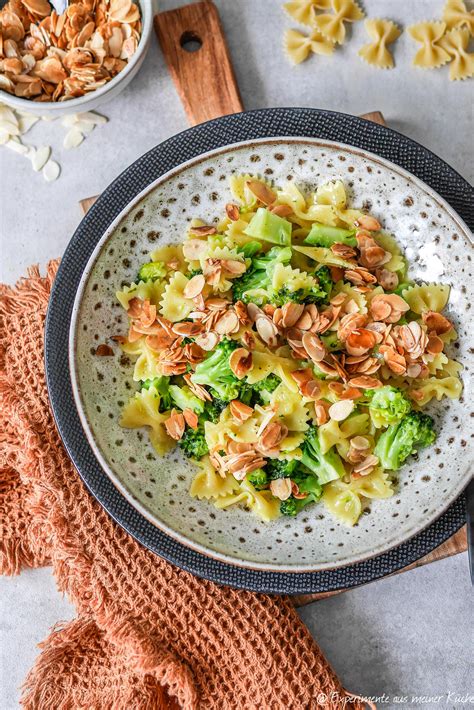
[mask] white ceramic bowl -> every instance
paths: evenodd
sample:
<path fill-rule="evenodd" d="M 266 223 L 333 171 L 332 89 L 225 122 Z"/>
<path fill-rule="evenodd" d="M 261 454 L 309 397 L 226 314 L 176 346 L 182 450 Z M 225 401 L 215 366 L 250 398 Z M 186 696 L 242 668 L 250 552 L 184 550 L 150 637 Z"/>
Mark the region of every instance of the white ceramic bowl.
<path fill-rule="evenodd" d="M 152 0 L 135 0 L 140 8 L 142 19 L 142 32 L 137 50 L 124 69 L 120 72 L 108 83 L 96 90 L 77 98 L 59 102 L 35 102 L 31 100 L 17 97 L 0 89 L 0 103 L 4 103 L 14 109 L 38 115 L 54 118 L 68 114 L 80 113 L 96 109 L 101 105 L 118 95 L 130 82 L 137 73 L 142 64 L 149 46 L 152 31 L 153 9 Z"/>

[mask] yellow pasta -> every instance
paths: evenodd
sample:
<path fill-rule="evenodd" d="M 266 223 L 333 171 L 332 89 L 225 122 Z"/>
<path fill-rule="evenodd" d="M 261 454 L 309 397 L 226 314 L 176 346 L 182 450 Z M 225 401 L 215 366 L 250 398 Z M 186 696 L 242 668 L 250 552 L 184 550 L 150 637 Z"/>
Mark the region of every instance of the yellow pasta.
<path fill-rule="evenodd" d="M 159 247 L 151 252 L 150 256 L 153 262 L 162 262 L 166 265 L 177 260 L 179 264 L 178 269 L 181 270 L 185 269 L 186 264 L 184 259 L 182 245 L 167 245 Z"/>
<path fill-rule="evenodd" d="M 446 30 L 446 23 L 439 21 L 426 21 L 410 26 L 408 29 L 410 36 L 417 42 L 421 43 L 421 47 L 416 54 L 413 60 L 413 65 L 422 68 L 435 68 L 447 63 L 450 59 L 449 53 L 438 44 Z"/>
<path fill-rule="evenodd" d="M 285 3 L 283 7 L 290 17 L 300 24 L 312 26 L 314 23 L 315 10 L 331 9 L 331 0 L 293 0 L 293 1 Z"/>
<path fill-rule="evenodd" d="M 284 48 L 287 58 L 294 64 L 299 64 L 308 58 L 311 53 L 319 55 L 331 55 L 335 47 L 334 43 L 326 39 L 319 30 L 313 30 L 310 35 L 306 35 L 296 30 L 289 29 L 284 33 Z"/>
<path fill-rule="evenodd" d="M 324 505 L 334 517 L 343 523 L 351 527 L 357 522 L 362 512 L 362 507 L 361 500 L 358 494 L 350 490 L 348 486 L 341 481 L 332 481 L 324 487 L 322 501 Z"/>
<path fill-rule="evenodd" d="M 326 453 L 334 446 L 340 444 L 343 440 L 356 435 L 362 435 L 367 433 L 369 418 L 367 413 L 353 415 L 340 424 L 336 420 L 331 420 L 327 423 L 319 427 L 318 436 L 322 453 Z"/>
<path fill-rule="evenodd" d="M 446 284 L 441 284 L 430 283 L 413 286 L 403 290 L 402 294 L 404 299 L 410 306 L 410 310 L 417 314 L 421 314 L 426 311 L 432 311 L 441 312 L 445 307 L 449 299 L 450 290 L 450 286 Z"/>
<path fill-rule="evenodd" d="M 365 21 L 365 27 L 369 37 L 374 41 L 365 45 L 360 49 L 358 54 L 370 65 L 380 68 L 385 69 L 394 67 L 394 61 L 392 55 L 387 47 L 398 39 L 401 33 L 398 27 L 392 21 L 383 19 L 370 19 Z"/>
<path fill-rule="evenodd" d="M 466 28 L 464 29 L 454 29 L 447 33 L 440 41 L 440 46 L 447 51 L 452 59 L 449 69 L 449 76 L 450 80 L 462 80 L 474 76 L 474 53 L 468 53 L 467 50 L 470 38 L 470 30 Z"/>
<path fill-rule="evenodd" d="M 309 412 L 302 399 L 300 393 L 288 389 L 282 382 L 271 395 L 270 403 L 277 415 L 285 424 L 290 432 L 301 432 L 306 431 L 309 427 L 308 423 L 309 416 Z"/>
<path fill-rule="evenodd" d="M 148 300 L 155 305 L 159 305 L 163 293 L 165 288 L 164 283 L 161 281 L 151 281 L 135 283 L 132 282 L 129 286 L 125 286 L 122 290 L 116 292 L 116 296 L 119 302 L 125 310 L 128 310 L 130 301 L 134 298 L 138 298 L 142 300 Z"/>
<path fill-rule="evenodd" d="M 160 305 L 160 313 L 166 318 L 172 322 L 177 322 L 187 317 L 194 307 L 192 299 L 185 299 L 183 292 L 188 282 L 187 277 L 180 272 L 175 272 L 166 287 Z"/>
<path fill-rule="evenodd" d="M 414 401 L 421 408 L 434 398 L 439 401 L 444 397 L 452 399 L 456 399 L 460 397 L 462 390 L 462 383 L 458 377 L 450 376 L 445 377 L 431 377 L 424 380 L 417 380 L 409 390 Z"/>
<path fill-rule="evenodd" d="M 327 39 L 338 44 L 342 44 L 345 40 L 346 34 L 345 22 L 353 23 L 363 18 L 364 14 L 360 8 L 354 0 L 332 0 L 331 5 L 333 12 L 330 14 L 323 14 L 315 15 L 314 24 Z"/>
<path fill-rule="evenodd" d="M 316 247 L 294 246 L 293 249 L 298 252 L 321 264 L 331 265 L 346 268 L 350 268 L 352 265 L 342 258 L 334 254 L 330 249 L 323 247 Z"/>
<path fill-rule="evenodd" d="M 462 27 L 466 27 L 472 35 L 474 32 L 474 10 L 468 11 L 463 0 L 447 0 L 443 13 L 443 19 L 449 29 L 452 29 Z"/>
<path fill-rule="evenodd" d="M 402 254 L 401 250 L 396 241 L 391 235 L 386 232 L 380 232 L 375 236 L 375 241 L 387 251 L 393 255 L 390 261 L 384 264 L 384 268 L 390 271 L 396 272 L 402 275 L 406 274 L 406 261 Z"/>
<path fill-rule="evenodd" d="M 299 368 L 298 364 L 294 359 L 282 357 L 266 352 L 253 351 L 253 366 L 247 377 L 248 384 L 254 384 L 261 381 L 271 374 L 276 374 L 281 378 L 287 389 L 296 392 L 298 390 L 296 382 L 291 376 L 291 372 Z"/>
<path fill-rule="evenodd" d="M 239 490 L 239 484 L 233 476 L 229 475 L 223 477 L 218 474 L 212 465 L 208 456 L 205 456 L 201 461 L 197 462 L 199 470 L 194 477 L 190 489 L 190 495 L 199 499 L 215 499 L 233 494 Z"/>
<path fill-rule="evenodd" d="M 150 440 L 158 454 L 163 455 L 173 448 L 176 443 L 168 435 L 164 426 L 164 421 L 169 417 L 169 412 L 165 413 L 159 413 L 160 396 L 152 386 L 149 390 L 144 389 L 135 394 L 133 398 L 126 404 L 123 410 L 120 425 L 125 428 L 135 428 L 148 427 Z"/>

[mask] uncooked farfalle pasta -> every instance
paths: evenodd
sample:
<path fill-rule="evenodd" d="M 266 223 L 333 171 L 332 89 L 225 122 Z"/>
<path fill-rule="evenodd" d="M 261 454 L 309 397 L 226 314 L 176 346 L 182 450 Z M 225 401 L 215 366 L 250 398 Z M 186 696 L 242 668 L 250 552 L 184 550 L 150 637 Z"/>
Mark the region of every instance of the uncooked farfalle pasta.
<path fill-rule="evenodd" d="M 372 42 L 363 46 L 359 51 L 359 55 L 369 64 L 378 68 L 386 69 L 393 68 L 394 64 L 393 56 L 388 49 L 388 45 L 396 41 L 402 32 L 392 21 L 384 19 L 370 19 L 365 21 L 365 28 Z"/>
<path fill-rule="evenodd" d="M 138 389 L 122 410 L 121 425 L 126 428 L 145 428 L 156 451 L 163 456 L 176 446 L 196 463 L 197 472 L 190 486 L 190 494 L 221 509 L 242 505 L 266 522 L 281 515 L 294 516 L 309 504 L 321 502 L 343 523 L 355 525 L 368 500 L 392 497 L 395 486 L 393 475 L 414 452 L 435 442 L 434 421 L 422 410 L 432 399 L 457 398 L 461 394 L 460 366 L 445 353 L 445 345 L 457 337 L 452 322 L 442 313 L 449 300 L 449 285 L 411 282 L 403 254 L 392 235 L 382 229 L 383 215 L 374 216 L 348 205 L 344 185 L 339 179 L 322 184 L 306 195 L 291 181 L 279 188 L 254 175 L 231 176 L 231 199 L 219 224 L 192 220 L 182 243 L 159 247 L 139 270 L 135 281 L 116 294 L 129 318 L 129 332 L 115 336 L 124 352 L 135 361 L 133 376 Z M 110 354 L 106 344 L 96 354 Z"/>

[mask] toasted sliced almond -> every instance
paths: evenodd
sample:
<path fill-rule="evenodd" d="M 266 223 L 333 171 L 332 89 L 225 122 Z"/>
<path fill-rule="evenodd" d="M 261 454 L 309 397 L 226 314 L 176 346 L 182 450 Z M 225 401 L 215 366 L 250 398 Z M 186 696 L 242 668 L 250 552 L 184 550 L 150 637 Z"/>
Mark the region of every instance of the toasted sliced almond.
<path fill-rule="evenodd" d="M 246 185 L 251 192 L 256 196 L 259 201 L 266 205 L 270 205 L 274 203 L 277 196 L 275 192 L 269 188 L 266 184 L 256 180 L 247 180 Z"/>
<path fill-rule="evenodd" d="M 300 387 L 300 391 L 303 397 L 307 398 L 311 400 L 317 400 L 321 394 L 321 390 L 320 386 L 318 382 L 314 380 L 310 380 L 303 383 Z"/>
<path fill-rule="evenodd" d="M 434 331 L 437 335 L 441 335 L 450 331 L 453 326 L 451 322 L 445 317 L 441 314 L 437 312 L 431 311 L 427 311 L 422 314 L 422 318 L 424 322 L 428 327 L 430 331 Z"/>
<path fill-rule="evenodd" d="M 225 208 L 226 209 L 226 213 L 228 217 L 231 221 L 238 221 L 240 217 L 240 211 L 237 205 L 229 203 L 228 203 Z"/>
<path fill-rule="evenodd" d="M 319 427 L 325 424 L 328 420 L 328 412 L 326 407 L 320 402 L 315 404 L 315 411 L 316 421 Z"/>
<path fill-rule="evenodd" d="M 202 323 L 198 321 L 199 322 L 180 322 L 173 325 L 172 329 L 175 334 L 180 336 L 187 337 L 192 337 L 196 336 L 201 333 L 202 333 L 203 327 Z"/>
<path fill-rule="evenodd" d="M 232 352 L 229 358 L 229 365 L 237 378 L 241 379 L 253 368 L 253 361 L 252 354 L 244 348 L 238 348 Z"/>
<path fill-rule="evenodd" d="M 257 318 L 256 323 L 256 328 L 258 333 L 262 339 L 270 348 L 274 348 L 277 346 L 278 330 L 272 320 L 268 316 L 262 315 Z"/>
<path fill-rule="evenodd" d="M 244 262 L 237 260 L 221 260 L 221 264 L 223 271 L 227 274 L 231 276 L 238 276 L 243 274 L 246 270 L 246 266 Z"/>
<path fill-rule="evenodd" d="M 172 410 L 172 414 L 164 423 L 167 432 L 170 437 L 176 440 L 181 439 L 184 433 L 185 429 L 185 420 L 183 414 L 176 412 L 176 410 Z"/>
<path fill-rule="evenodd" d="M 364 375 L 352 378 L 348 381 L 348 385 L 354 387 L 358 387 L 364 389 L 375 389 L 381 387 L 382 383 L 376 378 L 368 376 Z"/>
<path fill-rule="evenodd" d="M 399 283 L 399 279 L 396 273 L 383 268 L 378 268 L 375 272 L 378 281 L 384 290 L 388 291 L 392 291 L 396 289 Z"/>
<path fill-rule="evenodd" d="M 218 334 L 214 332 L 210 331 L 209 332 L 198 335 L 195 340 L 195 343 L 205 351 L 210 351 L 214 349 L 218 343 L 220 338 Z"/>
<path fill-rule="evenodd" d="M 252 416 L 254 410 L 250 407 L 246 405 L 238 400 L 232 400 L 230 403 L 230 410 L 232 415 L 237 422 L 240 423 L 244 422 Z"/>
<path fill-rule="evenodd" d="M 197 429 L 198 428 L 198 424 L 199 422 L 197 414 L 192 410 L 186 407 L 183 411 L 183 415 L 186 423 L 189 426 L 193 429 Z"/>
<path fill-rule="evenodd" d="M 293 210 L 291 206 L 286 204 L 274 204 L 270 206 L 269 211 L 278 216 L 285 218 L 292 214 L 293 214 Z"/>
<path fill-rule="evenodd" d="M 362 215 L 356 220 L 355 225 L 364 230 L 371 231 L 379 231 L 381 228 L 381 224 L 373 217 L 369 215 Z"/>
<path fill-rule="evenodd" d="M 203 225 L 201 226 L 195 226 L 189 228 L 189 234 L 200 236 L 208 236 L 213 235 L 217 233 L 217 228 L 213 226 L 207 225 Z"/>
<path fill-rule="evenodd" d="M 239 300 L 234 303 L 234 309 L 238 317 L 241 324 L 244 325 L 250 325 L 250 319 L 248 315 L 247 307 L 243 302 Z"/>
<path fill-rule="evenodd" d="M 279 478 L 281 479 L 272 480 L 270 484 L 270 489 L 273 495 L 282 501 L 287 499 L 291 496 L 292 492 L 292 483 L 290 478 Z"/>
<path fill-rule="evenodd" d="M 302 315 L 304 310 L 304 304 L 300 304 L 292 302 L 287 302 L 289 303 L 284 304 L 281 310 L 282 314 L 281 323 L 284 328 L 290 328 L 295 325 Z"/>
<path fill-rule="evenodd" d="M 191 261 L 198 260 L 206 255 L 208 249 L 208 245 L 206 241 L 198 239 L 188 239 L 183 242 L 183 254 L 186 259 Z"/>
<path fill-rule="evenodd" d="M 433 332 L 429 334 L 426 349 L 430 354 L 438 354 L 442 352 L 444 347 L 444 343 L 443 343 L 442 339 L 437 336 L 436 333 Z"/>
<path fill-rule="evenodd" d="M 198 296 L 203 291 L 205 284 L 205 278 L 203 274 L 197 274 L 190 279 L 186 285 L 183 291 L 184 297 L 188 299 L 192 299 Z"/>
<path fill-rule="evenodd" d="M 212 398 L 205 388 L 198 384 L 193 382 L 189 373 L 186 373 L 183 377 L 189 387 L 193 393 L 200 399 L 204 401 L 212 401 Z M 186 364 L 185 367 L 186 370 Z"/>
<path fill-rule="evenodd" d="M 407 376 L 411 378 L 418 378 L 421 373 L 422 369 L 422 368 L 421 364 L 417 363 L 413 363 L 408 366 L 406 372 Z"/>
<path fill-rule="evenodd" d="M 353 469 L 354 473 L 359 473 L 362 475 L 368 475 L 374 468 L 379 462 L 378 456 L 373 455 L 369 455 L 359 463 L 356 464 Z"/>
<path fill-rule="evenodd" d="M 234 333 L 239 330 L 240 324 L 237 314 L 234 310 L 228 310 L 221 315 L 215 324 L 214 328 L 216 332 L 220 335 L 226 335 Z"/>
<path fill-rule="evenodd" d="M 337 421 L 343 421 L 351 414 L 354 409 L 355 405 L 353 400 L 347 399 L 349 400 L 341 400 L 336 402 L 329 407 L 329 415 L 332 420 Z"/>
<path fill-rule="evenodd" d="M 304 383 L 311 381 L 312 380 L 313 374 L 311 368 L 302 369 L 296 370 L 291 372 L 291 376 L 295 381 L 300 388 Z"/>
<path fill-rule="evenodd" d="M 361 436 L 354 436 L 350 441 L 350 445 L 354 448 L 360 450 L 366 450 L 370 448 L 370 444 L 369 440 L 365 437 Z"/>
<path fill-rule="evenodd" d="M 304 349 L 313 362 L 320 363 L 324 358 L 326 354 L 326 349 L 324 345 L 318 337 L 314 333 L 308 332 L 304 332 L 302 338 L 302 345 Z"/>

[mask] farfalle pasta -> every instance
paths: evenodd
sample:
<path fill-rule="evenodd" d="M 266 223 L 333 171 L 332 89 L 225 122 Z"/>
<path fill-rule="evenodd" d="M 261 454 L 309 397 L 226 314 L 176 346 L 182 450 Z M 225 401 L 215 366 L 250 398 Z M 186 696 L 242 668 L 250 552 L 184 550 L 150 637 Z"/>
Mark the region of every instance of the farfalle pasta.
<path fill-rule="evenodd" d="M 426 21 L 410 26 L 408 29 L 409 34 L 415 41 L 421 43 L 421 47 L 416 54 L 413 60 L 413 65 L 418 67 L 427 69 L 440 67 L 450 61 L 450 54 L 440 45 L 440 41 L 446 30 L 446 23 L 441 21 Z"/>
<path fill-rule="evenodd" d="M 327 10 L 331 8 L 331 0 L 293 0 L 293 1 L 285 3 L 283 7 L 290 17 L 300 24 L 310 26 L 314 24 L 315 10 Z"/>
<path fill-rule="evenodd" d="M 306 35 L 296 30 L 290 30 L 285 31 L 284 38 L 284 46 L 285 52 L 289 60 L 294 64 L 298 64 L 306 60 L 311 53 L 319 55 L 329 55 L 333 53 L 335 44 L 323 37 L 319 30 L 313 30 L 310 35 Z"/>
<path fill-rule="evenodd" d="M 384 19 L 369 19 L 365 21 L 365 28 L 372 42 L 363 46 L 359 51 L 359 55 L 369 64 L 376 67 L 384 69 L 393 68 L 394 64 L 393 56 L 388 49 L 388 45 L 392 44 L 397 40 L 401 33 L 398 27 L 392 21 Z"/>
<path fill-rule="evenodd" d="M 156 451 L 162 455 L 176 447 L 196 462 L 198 470 L 190 486 L 190 495 L 221 510 L 241 505 L 266 522 L 282 515 L 295 516 L 309 504 L 321 502 L 341 522 L 354 526 L 369 500 L 388 498 L 393 492 L 392 472 L 401 469 L 409 455 L 435 442 L 434 420 L 421 410 L 428 402 L 461 396 L 460 366 L 444 350 L 456 336 L 452 321 L 442 313 L 449 301 L 449 285 L 414 283 L 408 279 L 406 261 L 393 235 L 383 230 L 380 218 L 348 205 L 346 189 L 341 180 L 331 180 L 307 192 L 291 180 L 281 187 L 250 174 L 231 176 L 231 190 L 224 214 L 210 225 L 196 218 L 189 223 L 182 245 L 160 246 L 140 268 L 134 282 L 116 293 L 129 318 L 129 330 L 114 337 L 130 360 L 137 389 L 122 411 L 121 426 L 146 429 Z M 112 348 L 104 343 L 97 355 L 109 355 Z"/>
<path fill-rule="evenodd" d="M 314 20 L 315 27 L 321 32 L 324 37 L 332 42 L 339 44 L 344 43 L 346 35 L 345 22 L 352 23 L 364 18 L 364 14 L 358 5 L 354 0 L 331 0 L 332 13 L 324 13 L 315 15 Z"/>
<path fill-rule="evenodd" d="M 463 27 L 467 28 L 472 36 L 474 33 L 474 10 L 468 11 L 465 2 L 462 0 L 447 0 L 443 12 L 443 20 L 446 24 L 447 28 L 451 29 Z"/>
<path fill-rule="evenodd" d="M 445 34 L 440 41 L 440 46 L 450 55 L 451 59 L 449 70 L 449 77 L 452 81 L 465 79 L 474 76 L 474 54 L 467 51 L 470 39 L 470 30 L 466 28 L 464 29 L 454 29 Z"/>

